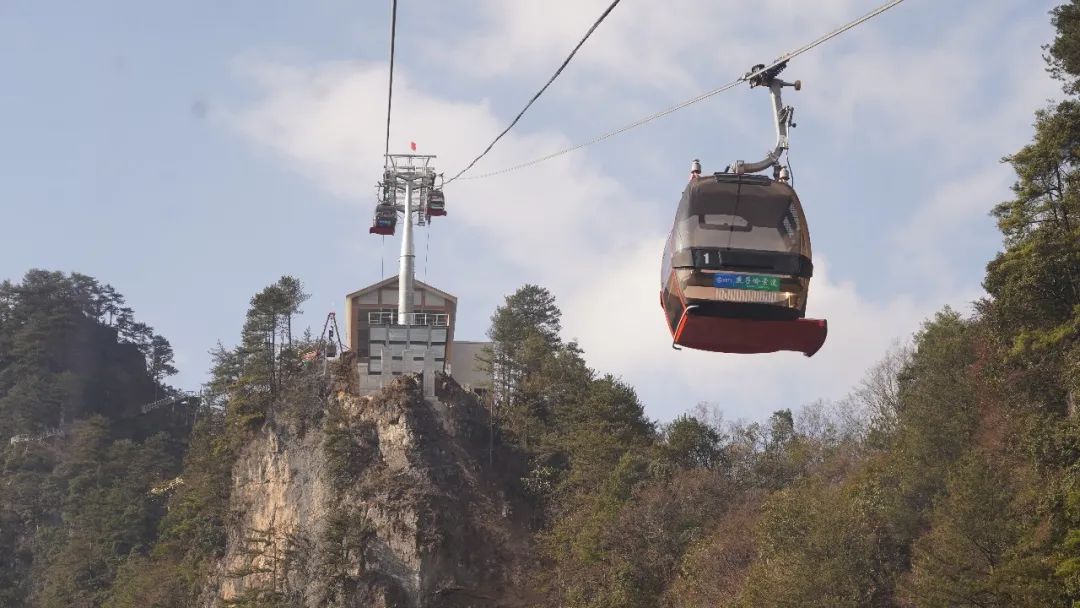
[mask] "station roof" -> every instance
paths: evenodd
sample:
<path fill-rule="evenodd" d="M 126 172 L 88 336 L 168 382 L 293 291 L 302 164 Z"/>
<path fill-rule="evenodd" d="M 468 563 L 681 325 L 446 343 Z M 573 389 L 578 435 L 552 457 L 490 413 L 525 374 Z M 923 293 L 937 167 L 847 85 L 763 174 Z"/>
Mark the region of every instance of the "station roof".
<path fill-rule="evenodd" d="M 346 299 L 351 299 L 357 296 L 361 295 L 387 287 L 397 285 L 399 277 L 395 275 L 383 280 L 355 291 L 346 295 Z M 418 280 L 414 280 L 414 288 L 418 290 L 423 290 L 434 293 L 450 301 L 457 302 L 457 297 Z"/>

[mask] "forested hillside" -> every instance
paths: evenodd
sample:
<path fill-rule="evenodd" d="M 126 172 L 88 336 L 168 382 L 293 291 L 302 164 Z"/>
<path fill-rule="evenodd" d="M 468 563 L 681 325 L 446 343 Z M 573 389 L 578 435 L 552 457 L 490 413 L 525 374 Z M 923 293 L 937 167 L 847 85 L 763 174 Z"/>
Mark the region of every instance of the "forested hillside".
<path fill-rule="evenodd" d="M 171 347 L 146 324 L 138 322 L 120 294 L 85 275 L 31 271 L 19 283 L 0 283 L 0 437 L 3 441 L 3 467 L 0 471 L 0 606 L 99 606 L 121 563 L 132 552 L 144 551 L 154 540 L 165 502 L 150 492 L 153 487 L 178 475 L 190 425 L 187 412 L 164 409 L 143 414 L 140 407 L 173 392 L 163 381 L 174 372 Z"/>
<path fill-rule="evenodd" d="M 532 466 L 526 484 L 538 506 L 536 587 L 551 605 L 591 607 L 702 606 L 1080 606 L 1080 423 L 1076 420 L 1080 386 L 1080 88 L 1080 2 L 1070 2 L 1052 13 L 1058 36 L 1047 48 L 1050 72 L 1063 82 L 1067 99 L 1037 112 L 1033 142 L 1005 159 L 1018 175 L 1011 199 L 994 207 L 1005 249 L 988 265 L 984 283 L 987 294 L 969 318 L 947 308 L 927 321 L 908 346 L 887 354 L 845 401 L 775 412 L 766 424 L 726 425 L 720 416 L 723 404 L 705 405 L 668 425 L 653 426 L 645 419 L 631 389 L 610 378 L 593 378 L 575 345 L 558 342 L 558 311 L 533 287 L 517 292 L 494 317 L 495 360 L 506 358 L 502 422 L 512 438 L 530 454 Z"/>
<path fill-rule="evenodd" d="M 928 320 L 908 347 L 889 353 L 844 402 L 774 413 L 766 425 L 725 425 L 708 407 L 655 429 L 646 424 L 628 389 L 605 380 L 576 384 L 566 365 L 578 356 L 573 346 L 553 343 L 544 324 L 503 344 L 518 371 L 505 422 L 532 456 L 543 516 L 537 536 L 537 586 L 554 606 L 1067 606 L 1080 604 L 1080 424 L 1077 420 L 1080 368 L 1080 99 L 1080 2 L 1071 2 L 1052 12 L 1059 35 L 1047 49 L 1051 73 L 1063 81 L 1067 99 L 1037 112 L 1033 142 L 1005 159 L 1017 172 L 1013 198 L 994 207 L 1005 249 L 988 265 L 984 283 L 987 294 L 969 319 L 947 308 Z M 610 382 L 608 395 L 626 390 L 625 400 L 601 413 L 592 391 Z"/>
<path fill-rule="evenodd" d="M 688 413 L 666 424 L 648 419 L 631 385 L 588 367 L 584 350 L 561 337 L 562 314 L 551 292 L 537 285 L 524 285 L 493 313 L 485 359 L 496 381 L 486 406 L 444 379 L 447 408 L 424 400 L 407 381 L 374 398 L 352 395 L 346 364 L 323 376 L 301 354 L 319 347 L 309 334 L 293 338 L 292 323 L 306 297 L 299 281 L 287 276 L 255 295 L 235 348 L 218 347 L 200 407 L 142 413 L 141 405 L 174 392 L 164 381 L 174 370 L 169 342 L 138 322 L 115 289 L 82 275 L 35 271 L 0 286 L 0 606 L 88 606 L 133 607 L 362 605 L 376 590 L 381 605 L 464 606 L 535 606 L 594 608 L 817 606 L 840 607 L 1080 607 L 1080 11 L 1080 0 L 1072 0 L 1051 13 L 1058 35 L 1046 48 L 1049 71 L 1063 83 L 1063 99 L 1036 112 L 1032 142 L 1004 159 L 1017 173 L 1012 198 L 993 207 L 1004 248 L 985 268 L 985 296 L 968 315 L 945 307 L 868 371 L 847 398 L 834 402 L 796 403 L 750 424 L 724 420 L 724 402 L 688 404 Z M 261 482 L 276 488 L 274 518 L 316 522 L 306 536 L 274 527 L 253 529 L 261 464 L 303 453 Z M 434 571 L 452 582 L 478 580 L 477 587 L 424 587 Z M 283 500 L 311 488 L 321 493 L 314 506 Z M 404 551 L 414 559 L 397 573 L 385 565 Z M 291 464 L 317 462 L 317 471 Z"/>

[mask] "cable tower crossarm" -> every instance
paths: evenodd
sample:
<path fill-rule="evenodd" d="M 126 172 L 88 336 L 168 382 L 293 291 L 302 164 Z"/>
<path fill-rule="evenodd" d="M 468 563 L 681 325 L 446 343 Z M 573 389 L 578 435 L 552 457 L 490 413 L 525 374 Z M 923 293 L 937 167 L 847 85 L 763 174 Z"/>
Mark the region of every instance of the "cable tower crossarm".
<path fill-rule="evenodd" d="M 487 147 L 463 169 L 444 183 L 444 186 L 453 182 L 474 166 L 480 160 L 490 152 L 496 143 L 514 127 L 533 104 L 549 87 L 563 71 L 586 41 L 618 4 L 622 0 L 614 0 L 591 26 L 556 71 L 537 93 L 529 100 L 523 108 L 505 129 L 495 137 Z"/>
<path fill-rule="evenodd" d="M 659 119 L 725 92 L 809 51 L 826 42 L 870 20 L 904 2 L 904 0 L 890 0 L 875 9 L 852 21 L 845 24 L 790 52 L 786 53 L 770 63 L 721 86 L 675 105 L 588 140 L 531 160 L 501 169 L 471 176 L 462 176 L 480 157 L 475 160 L 445 184 L 457 179 L 470 180 L 489 178 L 532 166 L 596 144 Z"/>

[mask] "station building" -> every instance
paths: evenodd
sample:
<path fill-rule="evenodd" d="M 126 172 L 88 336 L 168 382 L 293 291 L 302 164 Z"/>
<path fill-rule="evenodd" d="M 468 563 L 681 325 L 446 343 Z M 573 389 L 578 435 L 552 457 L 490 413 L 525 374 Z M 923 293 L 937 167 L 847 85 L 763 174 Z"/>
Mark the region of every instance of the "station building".
<path fill-rule="evenodd" d="M 349 349 L 356 354 L 361 390 L 376 391 L 398 375 L 415 373 L 424 375 L 425 393 L 433 394 L 435 372 L 447 373 L 467 389 L 482 392 L 491 386 L 490 373 L 486 372 L 477 357 L 487 347 L 487 342 L 457 341 L 454 336 L 458 298 L 418 280 L 414 281 L 413 312 L 400 319 L 398 313 L 398 276 L 393 276 L 347 295 L 345 303 L 345 332 Z"/>

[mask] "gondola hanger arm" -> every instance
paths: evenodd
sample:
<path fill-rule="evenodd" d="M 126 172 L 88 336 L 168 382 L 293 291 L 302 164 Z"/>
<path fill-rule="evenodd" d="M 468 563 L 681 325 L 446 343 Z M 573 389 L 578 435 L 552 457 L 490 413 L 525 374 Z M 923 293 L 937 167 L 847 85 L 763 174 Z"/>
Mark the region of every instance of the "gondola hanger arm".
<path fill-rule="evenodd" d="M 789 149 L 789 127 L 794 125 L 792 121 L 794 110 L 791 106 L 784 107 L 782 100 L 782 87 L 792 87 L 797 91 L 801 90 L 801 81 L 788 82 L 778 78 L 778 74 L 787 66 L 787 61 L 783 61 L 763 71 L 764 65 L 755 66 L 743 78 L 750 82 L 751 88 L 759 86 L 765 86 L 769 88 L 770 98 L 776 134 L 776 144 L 763 160 L 755 162 L 736 161 L 729 168 L 736 174 L 756 173 L 777 165 L 782 154 Z"/>

